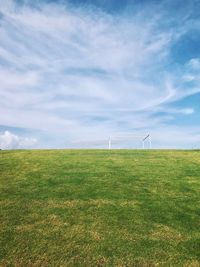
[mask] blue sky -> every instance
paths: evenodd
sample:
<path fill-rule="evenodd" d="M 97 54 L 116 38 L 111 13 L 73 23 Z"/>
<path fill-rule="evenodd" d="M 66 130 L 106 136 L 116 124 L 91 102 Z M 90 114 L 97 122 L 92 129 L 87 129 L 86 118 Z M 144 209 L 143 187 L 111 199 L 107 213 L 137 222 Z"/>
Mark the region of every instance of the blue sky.
<path fill-rule="evenodd" d="M 156 1 L 144 0 L 78 0 L 58 1 L 0 0 L 0 147 L 5 148 L 60 148 L 77 146 L 84 140 L 90 140 L 91 144 L 104 142 L 109 136 L 126 135 L 139 135 L 151 134 L 153 147 L 158 148 L 200 148 L 200 142 L 200 101 L 200 1 L 194 0 L 183 1 L 175 0 Z"/>

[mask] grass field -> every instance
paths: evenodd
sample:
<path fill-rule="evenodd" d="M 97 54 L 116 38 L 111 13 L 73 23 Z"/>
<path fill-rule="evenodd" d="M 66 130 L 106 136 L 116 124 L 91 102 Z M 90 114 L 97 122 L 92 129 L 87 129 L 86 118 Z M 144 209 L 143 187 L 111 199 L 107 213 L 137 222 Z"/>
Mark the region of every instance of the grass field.
<path fill-rule="evenodd" d="M 45 150 L 25 151 L 0 151 L 0 266 L 145 266 L 200 266 L 200 151 L 168 151 L 104 150 Z"/>

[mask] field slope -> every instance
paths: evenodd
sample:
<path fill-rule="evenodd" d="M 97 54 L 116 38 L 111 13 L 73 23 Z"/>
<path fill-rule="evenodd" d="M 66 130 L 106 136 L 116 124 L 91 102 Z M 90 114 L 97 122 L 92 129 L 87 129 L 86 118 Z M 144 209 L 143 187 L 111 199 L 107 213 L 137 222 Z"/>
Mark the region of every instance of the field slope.
<path fill-rule="evenodd" d="M 45 150 L 25 151 L 0 151 L 0 266 L 128 266 L 200 266 L 200 151 L 147 151 L 125 150 Z"/>

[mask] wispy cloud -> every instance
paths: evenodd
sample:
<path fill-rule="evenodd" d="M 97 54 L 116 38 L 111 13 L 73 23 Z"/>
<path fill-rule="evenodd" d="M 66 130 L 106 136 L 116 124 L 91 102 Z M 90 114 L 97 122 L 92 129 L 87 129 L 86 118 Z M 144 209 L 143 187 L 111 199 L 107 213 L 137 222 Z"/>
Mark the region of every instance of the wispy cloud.
<path fill-rule="evenodd" d="M 169 107 L 172 103 L 190 95 L 200 92 L 199 79 L 197 73 L 199 66 L 199 58 L 190 59 L 186 64 L 177 66 L 171 56 L 171 50 L 174 44 L 187 32 L 191 30 L 191 22 L 187 15 L 182 16 L 182 24 L 180 18 L 163 22 L 166 17 L 166 10 L 159 5 L 159 13 L 150 7 L 135 11 L 112 15 L 90 6 L 76 6 L 65 4 L 40 2 L 34 7 L 28 5 L 20 5 L 11 0 L 7 1 L 1 0 L 0 5 L 1 14 L 0 19 L 0 115 L 0 125 L 37 129 L 49 134 L 66 138 L 64 144 L 81 136 L 89 138 L 93 136 L 104 137 L 114 132 L 158 129 L 169 121 L 165 116 L 159 117 L 155 114 L 163 110 L 171 116 L 181 113 L 187 115 L 192 114 L 195 110 L 190 106 L 183 108 L 175 108 Z"/>

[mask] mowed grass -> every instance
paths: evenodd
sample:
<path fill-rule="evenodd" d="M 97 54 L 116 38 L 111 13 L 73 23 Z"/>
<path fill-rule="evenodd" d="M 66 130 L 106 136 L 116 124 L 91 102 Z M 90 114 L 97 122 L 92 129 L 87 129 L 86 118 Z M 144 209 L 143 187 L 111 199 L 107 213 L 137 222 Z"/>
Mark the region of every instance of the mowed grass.
<path fill-rule="evenodd" d="M 145 266 L 200 266 L 200 151 L 156 151 L 122 150 L 45 150 L 25 151 L 0 151 L 0 266 Z"/>

